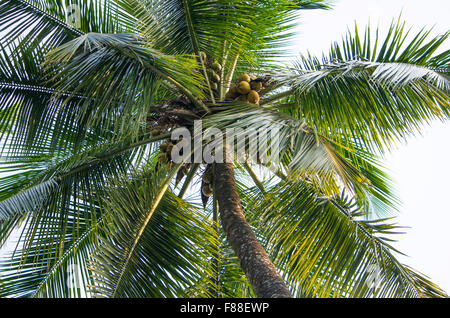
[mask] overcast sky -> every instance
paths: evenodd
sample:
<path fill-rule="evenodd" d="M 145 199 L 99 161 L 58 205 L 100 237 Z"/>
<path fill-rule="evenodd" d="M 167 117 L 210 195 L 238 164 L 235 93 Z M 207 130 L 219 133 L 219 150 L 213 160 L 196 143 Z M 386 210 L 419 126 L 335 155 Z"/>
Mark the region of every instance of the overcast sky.
<path fill-rule="evenodd" d="M 398 241 L 394 246 L 409 256 L 399 258 L 405 263 L 425 274 L 429 277 L 450 295 L 450 233 L 448 229 L 450 224 L 450 205 L 447 201 L 450 197 L 450 170 L 449 166 L 450 152 L 449 146 L 450 136 L 450 122 L 444 123 L 437 122 L 425 130 L 422 136 L 407 139 L 407 143 L 399 145 L 397 150 L 387 156 L 385 160 L 394 177 L 398 194 L 403 203 L 397 223 L 409 227 L 406 234 L 397 237 Z M 300 53 L 310 52 L 318 56 L 323 52 L 327 52 L 332 41 L 339 41 L 349 28 L 353 29 L 355 21 L 362 30 L 370 20 L 371 27 L 379 26 L 382 35 L 393 19 L 401 16 L 413 34 L 425 26 L 433 28 L 432 35 L 441 34 L 450 30 L 450 0 L 444 0 L 354 0 L 336 0 L 333 11 L 309 11 L 303 15 L 297 47 Z M 446 50 L 450 48 L 450 44 L 448 40 L 444 46 Z"/>

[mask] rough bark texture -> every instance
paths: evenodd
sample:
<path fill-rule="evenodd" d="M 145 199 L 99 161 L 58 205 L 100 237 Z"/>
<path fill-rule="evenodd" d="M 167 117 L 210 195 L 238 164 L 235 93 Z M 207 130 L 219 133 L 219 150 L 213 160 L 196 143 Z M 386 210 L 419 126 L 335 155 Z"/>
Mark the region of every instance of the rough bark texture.
<path fill-rule="evenodd" d="M 240 262 L 241 266 L 257 296 L 263 298 L 291 298 L 293 297 L 282 278 L 273 264 L 265 251 L 257 240 L 252 230 L 248 224 L 243 214 L 241 203 L 236 188 L 233 165 L 229 163 L 217 163 L 215 169 L 215 179 L 217 200 L 219 205 L 219 213 L 222 225 L 228 240 L 237 256 Z"/>

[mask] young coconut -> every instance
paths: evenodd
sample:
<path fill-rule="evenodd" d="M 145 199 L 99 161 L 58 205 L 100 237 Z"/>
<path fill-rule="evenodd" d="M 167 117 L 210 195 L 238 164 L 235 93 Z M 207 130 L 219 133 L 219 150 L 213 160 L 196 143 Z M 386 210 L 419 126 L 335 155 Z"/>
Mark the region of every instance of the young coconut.
<path fill-rule="evenodd" d="M 214 72 L 215 71 L 211 69 L 207 69 L 207 72 L 208 76 L 212 82 L 219 82 L 220 80 L 220 76 Z"/>
<path fill-rule="evenodd" d="M 260 81 L 253 81 L 249 84 L 251 84 L 251 89 L 258 92 L 263 88 L 263 83 Z"/>
<path fill-rule="evenodd" d="M 215 72 L 220 73 L 222 69 L 221 63 L 220 65 L 218 62 L 214 62 L 211 66 L 211 67 Z"/>
<path fill-rule="evenodd" d="M 150 131 L 150 135 L 153 137 L 160 135 L 161 131 L 158 129 L 155 128 Z"/>
<path fill-rule="evenodd" d="M 237 90 L 237 88 L 238 87 L 234 86 L 226 93 L 225 98 L 228 100 L 233 100 L 239 96 L 239 94 Z"/>
<path fill-rule="evenodd" d="M 169 159 L 169 157 L 167 153 L 161 153 L 158 158 L 159 163 L 164 164 L 168 163 Z"/>
<path fill-rule="evenodd" d="M 161 152 L 164 153 L 166 152 L 168 144 L 165 142 L 161 144 L 160 147 L 159 146 Z"/>
<path fill-rule="evenodd" d="M 243 74 L 239 77 L 238 81 L 240 82 L 244 81 L 249 83 L 251 80 L 250 76 L 247 74 Z"/>
<path fill-rule="evenodd" d="M 215 83 L 219 83 L 220 81 L 220 76 L 214 72 L 213 73 L 211 76 L 211 80 Z"/>
<path fill-rule="evenodd" d="M 207 60 L 207 56 L 205 52 L 201 51 L 200 50 L 199 55 L 205 64 L 206 64 Z"/>
<path fill-rule="evenodd" d="M 250 91 L 251 90 L 250 83 L 246 81 L 241 81 L 238 86 L 237 89 L 238 93 L 242 94 L 243 95 L 248 94 Z"/>
<path fill-rule="evenodd" d="M 241 95 L 236 99 L 237 101 L 248 102 L 248 100 L 247 95 L 249 94 L 243 94 L 245 95 Z"/>
<path fill-rule="evenodd" d="M 165 154 L 166 152 L 169 156 L 170 155 L 174 146 L 174 144 L 170 143 L 169 143 L 166 148 Z"/>
<path fill-rule="evenodd" d="M 254 104 L 258 105 L 259 103 L 260 98 L 258 92 L 254 90 L 251 90 L 247 96 L 247 98 L 248 102 Z"/>

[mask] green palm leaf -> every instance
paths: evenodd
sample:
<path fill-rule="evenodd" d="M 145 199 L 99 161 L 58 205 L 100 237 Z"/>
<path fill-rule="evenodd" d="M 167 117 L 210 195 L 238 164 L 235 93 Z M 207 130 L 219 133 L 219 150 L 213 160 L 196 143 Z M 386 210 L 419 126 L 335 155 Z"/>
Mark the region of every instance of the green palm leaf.
<path fill-rule="evenodd" d="M 208 274 L 208 260 L 214 240 L 212 229 L 196 210 L 182 202 L 167 190 L 167 182 L 165 178 L 148 174 L 143 178 L 133 177 L 128 181 L 118 183 L 107 201 L 107 209 L 112 212 L 107 214 L 108 221 L 105 230 L 109 235 L 107 239 L 103 240 L 93 257 L 92 268 L 96 284 L 93 291 L 96 296 L 117 297 L 172 297 L 182 295 L 185 290 L 195 284 Z M 198 290 L 203 294 L 208 290 Z"/>
<path fill-rule="evenodd" d="M 322 196 L 305 183 L 282 183 L 266 189 L 267 193 L 259 196 L 261 200 L 254 200 L 255 193 L 244 194 L 248 199 L 246 203 L 247 212 L 253 221 L 272 256 L 298 296 L 319 297 L 447 297 L 446 293 L 421 274 L 398 262 L 395 257 L 396 250 L 390 245 L 391 240 L 385 237 L 398 233 L 400 227 L 387 223 L 386 219 L 364 220 L 365 211 L 358 207 L 357 203 L 345 197 L 338 197 L 330 200 Z M 372 266 L 377 268 L 377 288 L 371 285 Z"/>
<path fill-rule="evenodd" d="M 280 76 L 280 82 L 291 86 L 291 90 L 284 92 L 280 96 L 292 95 L 294 107 L 305 120 L 322 134 L 331 137 L 335 134 L 343 134 L 347 140 L 356 139 L 370 149 L 384 150 L 384 145 L 390 145 L 396 140 L 417 131 L 424 123 L 428 123 L 435 119 L 445 119 L 448 114 L 450 82 L 448 76 L 448 52 L 436 57 L 432 54 L 449 37 L 449 32 L 425 43 L 428 32 L 422 32 L 417 35 L 406 45 L 406 36 L 403 31 L 404 24 L 392 25 L 386 38 L 379 49 L 376 42 L 371 39 L 370 28 L 367 29 L 362 42 L 356 28 L 354 35 L 349 34 L 341 46 L 334 44 L 328 57 L 323 57 L 322 61 L 312 57 L 305 57 L 295 65 L 296 75 Z"/>

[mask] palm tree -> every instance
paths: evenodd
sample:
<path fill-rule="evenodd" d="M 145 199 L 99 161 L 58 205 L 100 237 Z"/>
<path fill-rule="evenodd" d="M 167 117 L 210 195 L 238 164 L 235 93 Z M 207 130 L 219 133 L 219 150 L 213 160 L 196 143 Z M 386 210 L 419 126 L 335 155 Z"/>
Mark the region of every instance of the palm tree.
<path fill-rule="evenodd" d="M 450 33 L 432 38 L 426 29 L 410 37 L 403 22 L 394 22 L 384 38 L 368 27 L 362 36 L 356 27 L 339 43 L 332 43 L 330 53 L 321 57 L 301 56 L 293 63 L 283 62 L 302 9 L 329 9 L 325 0 L 270 1 L 204 0 L 100 0 L 96 1 L 2 0 L 0 7 L 0 126 L 2 147 L 0 193 L 0 244 L 17 240 L 16 248 L 0 258 L 0 295 L 22 297 L 78 297 L 82 295 L 116 297 L 446 297 L 446 293 L 419 272 L 399 262 L 391 239 L 401 229 L 390 220 L 399 203 L 387 173 L 380 163 L 380 155 L 433 120 L 448 118 L 450 50 L 436 54 Z M 205 147 L 219 144 L 205 132 L 212 130 L 241 129 L 244 145 L 260 138 L 265 131 L 277 131 L 277 137 L 270 135 L 264 143 L 277 146 L 266 158 L 252 156 L 246 147 L 244 159 L 222 162 L 190 161 L 193 154 L 187 151 L 178 162 L 172 156 L 178 140 L 169 140 L 175 129 L 185 127 Z M 222 150 L 229 159 L 235 148 L 227 144 Z M 194 133 L 196 121 L 201 120 L 203 131 Z M 68 7 L 76 22 L 65 19 Z"/>

